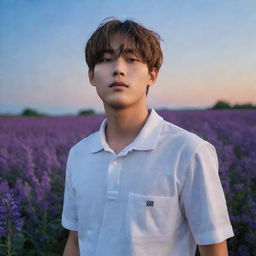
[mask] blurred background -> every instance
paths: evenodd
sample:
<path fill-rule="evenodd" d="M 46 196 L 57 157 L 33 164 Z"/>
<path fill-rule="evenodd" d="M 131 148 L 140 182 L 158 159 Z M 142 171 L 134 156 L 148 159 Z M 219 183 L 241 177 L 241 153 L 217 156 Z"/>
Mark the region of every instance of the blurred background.
<path fill-rule="evenodd" d="M 159 74 L 158 82 L 149 90 L 148 105 L 157 109 L 203 109 L 212 107 L 219 101 L 223 101 L 231 106 L 247 104 L 250 108 L 256 104 L 256 35 L 255 31 L 256 17 L 256 1 L 252 0 L 247 1 L 219 0 L 212 1 L 198 0 L 182 1 L 174 0 L 148 1 L 128 0 L 96 0 L 92 1 L 82 0 L 73 1 L 69 0 L 0 0 L 0 114 L 19 114 L 27 110 L 53 115 L 72 115 L 85 111 L 102 113 L 104 109 L 94 87 L 89 84 L 87 72 L 87 67 L 84 56 L 84 49 L 87 40 L 105 18 L 112 16 L 118 19 L 132 19 L 157 32 L 163 38 L 162 48 L 164 55 L 164 62 Z"/>

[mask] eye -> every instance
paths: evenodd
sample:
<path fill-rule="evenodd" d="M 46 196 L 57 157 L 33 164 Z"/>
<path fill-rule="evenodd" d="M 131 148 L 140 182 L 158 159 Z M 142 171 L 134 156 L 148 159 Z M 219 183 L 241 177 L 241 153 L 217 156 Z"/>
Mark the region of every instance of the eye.
<path fill-rule="evenodd" d="M 128 58 L 128 61 L 133 63 L 134 62 L 138 60 L 134 58 L 133 58 Z"/>
<path fill-rule="evenodd" d="M 109 58 L 104 58 L 100 61 L 105 62 L 109 62 L 113 59 Z"/>

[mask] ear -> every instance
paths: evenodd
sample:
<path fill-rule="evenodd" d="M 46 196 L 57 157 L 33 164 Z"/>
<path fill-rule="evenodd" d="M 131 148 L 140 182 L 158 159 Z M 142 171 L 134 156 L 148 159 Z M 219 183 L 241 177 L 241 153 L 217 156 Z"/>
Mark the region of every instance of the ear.
<path fill-rule="evenodd" d="M 96 86 L 95 83 L 94 76 L 94 72 L 92 70 L 88 70 L 88 75 L 90 83 L 92 86 Z"/>
<path fill-rule="evenodd" d="M 153 85 L 156 81 L 158 76 L 158 72 L 156 68 L 157 67 L 153 67 L 152 71 L 149 72 L 149 79 L 147 85 L 148 83 L 148 87 L 149 86 Z"/>

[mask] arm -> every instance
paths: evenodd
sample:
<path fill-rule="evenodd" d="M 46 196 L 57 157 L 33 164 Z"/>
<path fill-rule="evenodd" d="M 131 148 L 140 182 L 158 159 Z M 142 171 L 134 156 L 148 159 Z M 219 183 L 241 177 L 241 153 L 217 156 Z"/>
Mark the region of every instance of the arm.
<path fill-rule="evenodd" d="M 226 240 L 220 243 L 207 245 L 198 245 L 199 251 L 201 256 L 228 256 L 228 252 L 227 247 Z"/>
<path fill-rule="evenodd" d="M 79 251 L 78 236 L 78 232 L 76 231 L 69 231 L 69 235 L 64 251 L 63 256 L 80 256 Z"/>

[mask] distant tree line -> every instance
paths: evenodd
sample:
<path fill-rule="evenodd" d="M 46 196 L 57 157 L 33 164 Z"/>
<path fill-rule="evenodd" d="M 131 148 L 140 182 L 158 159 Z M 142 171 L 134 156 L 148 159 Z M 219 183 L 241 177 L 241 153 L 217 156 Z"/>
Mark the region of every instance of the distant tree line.
<path fill-rule="evenodd" d="M 87 110 L 82 110 L 78 112 L 78 115 L 88 115 L 95 114 L 95 111 L 92 109 L 85 109 Z"/>
<path fill-rule="evenodd" d="M 236 104 L 232 105 L 226 101 L 219 100 L 211 107 L 209 109 L 221 110 L 222 109 L 256 109 L 256 105 L 254 105 L 250 103 L 240 104 Z M 47 114 L 38 112 L 37 110 L 30 108 L 26 108 L 19 114 L 20 116 L 33 117 L 41 117 L 52 116 Z M 84 115 L 91 115 L 96 114 L 95 110 L 93 109 L 84 109 L 79 111 L 78 111 L 77 115 L 79 116 Z M 0 115 L 3 116 L 13 116 L 10 114 L 3 114 L 5 115 Z"/>
<path fill-rule="evenodd" d="M 23 110 L 20 115 L 23 116 L 29 117 L 33 116 L 40 117 L 47 116 L 51 116 L 43 113 L 41 113 L 34 109 L 30 108 L 27 108 Z M 86 110 L 82 110 L 78 111 L 77 115 L 91 115 L 96 113 L 95 110 L 91 109 L 84 109 Z"/>
<path fill-rule="evenodd" d="M 39 113 L 39 112 L 35 110 L 30 108 L 27 108 L 23 110 L 21 114 L 21 116 L 28 116 L 26 117 L 35 116 L 41 117 L 45 116 L 49 116 L 48 115 L 41 113 Z"/>
<path fill-rule="evenodd" d="M 256 105 L 252 105 L 251 103 L 240 104 L 236 104 L 232 106 L 227 102 L 225 101 L 217 101 L 215 105 L 209 109 L 255 109 L 256 107 Z"/>

